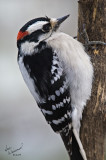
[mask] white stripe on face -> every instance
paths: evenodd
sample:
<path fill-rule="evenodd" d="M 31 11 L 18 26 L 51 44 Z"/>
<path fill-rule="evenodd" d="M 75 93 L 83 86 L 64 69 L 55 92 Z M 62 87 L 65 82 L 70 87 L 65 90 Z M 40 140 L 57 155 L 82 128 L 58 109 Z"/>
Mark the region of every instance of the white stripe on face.
<path fill-rule="evenodd" d="M 37 30 L 42 29 L 42 26 L 48 23 L 47 21 L 39 21 L 35 23 L 28 27 L 27 31 L 30 33 L 31 33 Z"/>

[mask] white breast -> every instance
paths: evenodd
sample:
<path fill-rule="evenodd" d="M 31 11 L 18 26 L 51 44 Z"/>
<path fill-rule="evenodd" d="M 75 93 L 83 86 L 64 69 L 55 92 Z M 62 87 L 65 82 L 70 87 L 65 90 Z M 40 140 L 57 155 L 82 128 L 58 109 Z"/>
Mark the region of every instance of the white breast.
<path fill-rule="evenodd" d="M 71 104 L 73 108 L 76 108 L 78 114 L 74 114 L 74 118 L 77 121 L 82 118 L 82 113 L 83 109 L 86 104 L 87 100 L 90 98 L 92 86 L 93 74 L 93 69 L 92 65 L 90 61 L 90 58 L 84 50 L 84 49 L 81 43 L 74 39 L 70 36 L 64 33 L 60 32 L 61 33 L 54 33 L 47 41 L 48 45 L 50 45 L 57 53 L 64 67 L 64 70 L 68 79 L 68 80 L 70 87 Z"/>
<path fill-rule="evenodd" d="M 90 61 L 90 58 L 84 50 L 84 49 L 81 43 L 74 39 L 70 36 L 64 33 L 55 33 L 54 35 L 50 37 L 47 41 L 48 45 L 50 45 L 57 53 L 59 57 L 63 64 L 64 68 L 65 71 L 69 81 L 71 89 L 71 94 L 73 103 L 77 104 L 76 100 L 81 102 L 82 101 L 85 103 L 88 98 L 89 100 L 89 96 L 91 95 L 92 82 L 93 76 L 93 69 L 92 65 Z"/>

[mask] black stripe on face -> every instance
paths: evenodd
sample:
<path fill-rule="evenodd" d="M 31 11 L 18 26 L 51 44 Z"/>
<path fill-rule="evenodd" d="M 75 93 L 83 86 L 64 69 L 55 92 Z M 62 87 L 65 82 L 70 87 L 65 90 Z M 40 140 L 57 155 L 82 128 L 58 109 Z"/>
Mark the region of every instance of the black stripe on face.
<path fill-rule="evenodd" d="M 39 41 L 39 37 L 43 34 L 43 31 L 42 30 L 38 30 L 33 32 L 27 37 L 27 40 L 30 42 L 38 42 Z"/>
<path fill-rule="evenodd" d="M 44 25 L 43 26 L 42 30 L 44 33 L 48 33 L 51 29 L 51 24 L 50 23 L 48 23 Z"/>
<path fill-rule="evenodd" d="M 26 41 L 33 42 L 37 43 L 39 40 L 39 35 L 40 37 L 43 33 L 44 34 L 42 30 L 39 30 L 35 31 L 28 35 L 24 37 L 23 38 L 23 39 L 17 41 L 17 43 L 18 49 L 22 43 Z"/>
<path fill-rule="evenodd" d="M 41 17 L 39 18 L 33 19 L 26 23 L 20 30 L 22 32 L 23 32 L 27 31 L 28 27 L 29 27 L 35 23 L 36 24 L 38 22 L 42 22 L 40 21 L 45 22 L 47 22 L 47 25 L 46 23 L 43 27 L 42 25 L 43 29 L 39 29 L 32 33 L 27 35 L 21 39 L 17 41 L 17 47 L 20 48 L 21 43 L 26 42 L 24 41 L 35 42 L 37 43 L 39 40 L 39 36 L 40 36 L 45 33 L 49 32 L 50 28 L 51 28 L 50 19 L 47 17 Z"/>

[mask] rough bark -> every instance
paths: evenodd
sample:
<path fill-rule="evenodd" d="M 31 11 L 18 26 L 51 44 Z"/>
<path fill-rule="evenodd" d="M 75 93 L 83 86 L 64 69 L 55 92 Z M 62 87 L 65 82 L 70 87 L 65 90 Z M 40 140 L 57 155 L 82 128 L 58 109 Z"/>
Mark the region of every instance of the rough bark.
<path fill-rule="evenodd" d="M 84 111 L 83 116 L 81 127 L 81 134 L 80 132 L 82 142 L 87 155 L 87 159 L 90 160 L 104 160 L 104 153 L 105 153 L 104 149 L 106 144 L 104 145 L 105 141 L 106 129 L 106 47 L 104 46 L 98 45 L 96 50 L 94 50 L 90 49 L 88 53 L 91 57 L 91 60 L 93 64 L 94 68 L 94 78 L 92 92 L 91 98 L 86 107 Z M 89 39 L 92 41 L 106 41 L 106 0 L 79 0 L 79 14 L 78 27 L 79 29 L 78 37 L 81 42 L 84 43 L 84 41 L 83 37 L 79 36 L 80 33 L 83 32 L 83 24 L 85 24 L 87 33 L 88 33 Z"/>

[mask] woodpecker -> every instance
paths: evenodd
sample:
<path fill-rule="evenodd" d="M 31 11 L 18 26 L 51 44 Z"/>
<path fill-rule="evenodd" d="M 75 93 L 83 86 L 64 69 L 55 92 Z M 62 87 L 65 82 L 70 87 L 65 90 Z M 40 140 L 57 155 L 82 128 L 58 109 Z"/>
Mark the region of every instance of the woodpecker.
<path fill-rule="evenodd" d="M 24 25 L 19 31 L 17 36 L 18 58 L 18 64 L 24 80 L 37 103 L 46 120 L 50 125 L 54 131 L 60 134 L 62 138 L 71 160 L 87 160 L 86 155 L 81 142 L 79 134 L 80 128 L 80 121 L 82 118 L 82 113 L 85 106 L 87 102 L 90 98 L 92 86 L 93 74 L 93 67 L 91 63 L 90 58 L 85 51 L 83 45 L 79 42 L 70 36 L 64 33 L 59 31 L 60 24 L 70 16 L 68 15 L 60 18 L 54 18 L 42 17 L 31 20 Z"/>

